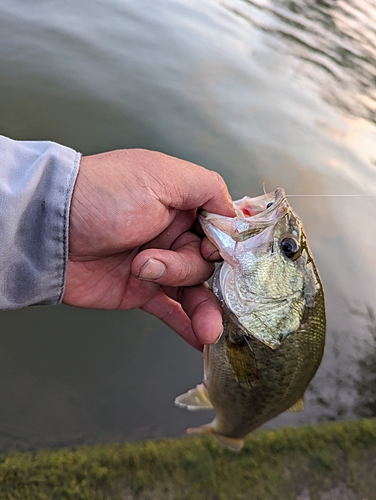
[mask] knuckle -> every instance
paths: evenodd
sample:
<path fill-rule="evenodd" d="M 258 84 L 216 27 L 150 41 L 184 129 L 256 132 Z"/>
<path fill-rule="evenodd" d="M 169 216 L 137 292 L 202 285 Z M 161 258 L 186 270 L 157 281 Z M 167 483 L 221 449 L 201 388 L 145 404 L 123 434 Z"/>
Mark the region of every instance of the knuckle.
<path fill-rule="evenodd" d="M 223 178 L 218 172 L 214 171 L 212 171 L 213 177 L 213 181 L 215 180 L 216 183 L 222 192 L 227 192 L 227 187 L 225 182 Z"/>

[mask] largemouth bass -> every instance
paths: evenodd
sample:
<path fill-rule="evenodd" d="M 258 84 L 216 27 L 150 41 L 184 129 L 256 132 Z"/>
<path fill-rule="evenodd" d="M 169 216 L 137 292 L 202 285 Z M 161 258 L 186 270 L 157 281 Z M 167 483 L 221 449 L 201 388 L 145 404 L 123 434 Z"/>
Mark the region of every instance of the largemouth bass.
<path fill-rule="evenodd" d="M 275 192 L 255 198 L 246 197 L 233 203 L 238 216 L 231 218 L 202 211 L 199 220 L 207 236 L 220 252 L 223 262 L 214 275 L 212 289 L 222 305 L 224 330 L 220 340 L 214 345 L 204 347 L 204 375 L 202 384 L 175 399 L 175 403 L 190 410 L 216 409 L 216 417 L 211 423 L 194 429 L 187 429 L 188 433 L 201 432 L 214 434 L 221 443 L 233 450 L 240 450 L 248 433 L 286 410 L 297 411 L 304 409 L 303 396 L 322 359 L 325 339 L 325 313 L 323 287 L 306 240 L 302 223 L 290 206 L 282 189 L 278 188 Z"/>

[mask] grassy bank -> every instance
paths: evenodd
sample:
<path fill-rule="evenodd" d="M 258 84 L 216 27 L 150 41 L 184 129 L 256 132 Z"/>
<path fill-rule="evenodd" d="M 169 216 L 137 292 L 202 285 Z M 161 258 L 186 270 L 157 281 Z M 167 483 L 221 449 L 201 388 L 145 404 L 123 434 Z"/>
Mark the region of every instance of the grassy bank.
<path fill-rule="evenodd" d="M 312 500 L 349 498 L 353 500 L 376 500 L 376 420 L 362 420 L 354 422 L 333 423 L 272 431 L 257 431 L 250 435 L 243 450 L 239 453 L 234 453 L 220 447 L 210 436 L 140 442 L 56 450 L 41 450 L 35 453 L 11 453 L 0 456 L 0 496 L 1 500 L 28 499 L 58 500 L 63 499 L 85 500 L 108 499 L 147 499 L 238 500 L 242 499 L 259 500 L 289 499 Z"/>

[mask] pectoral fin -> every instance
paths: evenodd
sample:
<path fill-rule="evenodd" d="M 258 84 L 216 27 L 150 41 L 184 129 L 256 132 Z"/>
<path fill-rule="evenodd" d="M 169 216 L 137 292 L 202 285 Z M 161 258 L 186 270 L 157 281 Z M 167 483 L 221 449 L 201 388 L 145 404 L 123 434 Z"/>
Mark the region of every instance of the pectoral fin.
<path fill-rule="evenodd" d="M 252 350 L 245 336 L 243 334 L 236 338 L 237 343 L 234 343 L 234 339 L 226 338 L 226 352 L 229 363 L 239 383 L 247 387 L 252 387 L 259 382 L 259 378 L 257 364 Z"/>
<path fill-rule="evenodd" d="M 183 394 L 179 396 L 175 399 L 175 404 L 181 408 L 185 408 L 192 411 L 198 410 L 213 409 L 213 406 L 207 394 L 207 390 L 204 384 L 199 384 L 194 388 Z"/>
<path fill-rule="evenodd" d="M 305 409 L 304 400 L 302 396 L 296 403 L 286 410 L 286 412 L 297 412 L 302 411 Z"/>

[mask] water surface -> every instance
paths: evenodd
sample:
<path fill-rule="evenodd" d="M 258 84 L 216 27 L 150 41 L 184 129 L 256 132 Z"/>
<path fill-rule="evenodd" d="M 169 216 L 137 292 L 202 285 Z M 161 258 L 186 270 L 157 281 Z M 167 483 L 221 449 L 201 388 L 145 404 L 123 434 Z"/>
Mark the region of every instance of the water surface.
<path fill-rule="evenodd" d="M 108 0 L 56 2 L 3 1 L 0 7 L 0 133 L 18 139 L 52 139 L 88 154 L 124 147 L 142 147 L 162 151 L 203 165 L 224 175 L 234 198 L 261 194 L 264 184 L 268 192 L 282 185 L 288 194 L 376 194 L 376 9 L 372 1 L 194 0 Z M 1 313 L 0 318 L 0 447 L 7 449 L 111 441 L 182 434 L 186 427 L 210 420 L 208 414 L 187 413 L 173 406 L 173 398 L 201 380 L 201 356 L 157 320 L 139 311 L 116 312 L 83 310 L 61 306 Z M 376 259 L 375 197 L 298 197 L 289 199 L 303 222 L 325 286 L 328 317 L 328 339 L 324 360 L 306 396 L 306 412 L 282 415 L 267 425 L 290 425 L 373 413 L 374 392 Z"/>

